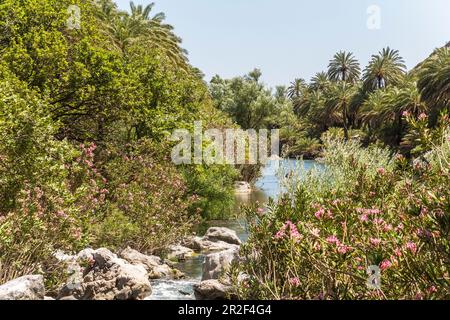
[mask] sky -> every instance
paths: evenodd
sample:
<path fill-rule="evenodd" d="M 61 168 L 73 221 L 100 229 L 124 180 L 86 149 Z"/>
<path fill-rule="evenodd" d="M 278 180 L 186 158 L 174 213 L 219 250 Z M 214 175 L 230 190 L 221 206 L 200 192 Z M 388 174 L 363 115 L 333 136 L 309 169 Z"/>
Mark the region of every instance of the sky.
<path fill-rule="evenodd" d="M 450 41 L 450 0 L 444 0 L 189 0 L 154 0 L 155 4 L 154 13 L 163 11 L 167 17 L 166 22 L 174 26 L 176 34 L 183 39 L 183 47 L 188 50 L 191 64 L 203 71 L 208 82 L 216 73 L 225 78 L 244 75 L 256 67 L 262 69 L 262 80 L 270 86 L 287 85 L 296 78 L 310 79 L 315 73 L 326 70 L 329 61 L 337 51 L 343 50 L 353 52 L 364 68 L 371 56 L 387 46 L 399 50 L 409 69 L 430 55 L 435 48 L 443 46 Z M 129 9 L 129 0 L 115 0 L 121 9 Z M 135 4 L 149 4 L 151 0 L 135 0 Z"/>

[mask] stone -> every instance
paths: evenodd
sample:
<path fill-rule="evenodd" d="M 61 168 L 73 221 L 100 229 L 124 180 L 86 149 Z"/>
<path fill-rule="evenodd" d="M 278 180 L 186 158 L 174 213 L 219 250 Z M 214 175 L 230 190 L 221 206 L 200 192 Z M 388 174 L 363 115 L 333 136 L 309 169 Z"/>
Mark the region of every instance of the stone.
<path fill-rule="evenodd" d="M 179 245 L 175 245 L 169 247 L 168 259 L 173 260 L 181 261 L 186 259 L 187 258 L 192 257 L 196 254 L 195 253 L 192 249 Z"/>
<path fill-rule="evenodd" d="M 181 245 L 190 249 L 198 253 L 202 251 L 203 249 L 203 238 L 196 236 L 192 236 L 194 237 L 189 237 L 183 240 L 181 244 Z"/>
<path fill-rule="evenodd" d="M 121 258 L 127 261 L 132 264 L 136 265 L 140 264 L 144 266 L 145 267 L 147 271 L 151 270 L 156 267 L 162 265 L 162 261 L 160 257 L 147 255 L 141 253 L 135 250 L 128 247 L 128 248 L 121 251 L 119 255 Z"/>
<path fill-rule="evenodd" d="M 239 247 L 240 246 L 231 244 L 221 241 L 214 242 L 207 240 L 203 240 L 202 243 L 202 252 L 207 253 L 211 253 L 224 251 L 232 249 L 239 249 Z"/>
<path fill-rule="evenodd" d="M 123 259 L 134 265 L 142 265 L 146 269 L 149 278 L 153 280 L 160 279 L 180 279 L 184 277 L 183 273 L 167 263 L 168 262 L 163 263 L 161 258 L 156 256 L 149 255 L 145 255 L 131 248 L 127 248 L 118 255 Z"/>
<path fill-rule="evenodd" d="M 240 245 L 241 241 L 237 235 L 236 232 L 230 229 L 222 227 L 213 227 L 208 229 L 205 236 L 204 235 L 204 240 L 208 240 L 213 242 L 222 241 L 231 244 Z"/>
<path fill-rule="evenodd" d="M 66 296 L 68 297 L 64 297 L 58 300 L 74 301 L 79 300 L 77 299 L 73 296 Z"/>
<path fill-rule="evenodd" d="M 203 281 L 196 285 L 194 285 L 194 293 L 197 300 L 225 300 L 229 298 L 228 296 L 232 290 L 232 286 L 225 285 L 217 280 L 207 280 Z"/>
<path fill-rule="evenodd" d="M 0 300 L 43 300 L 45 296 L 44 280 L 42 275 L 28 275 L 13 280 L 6 283 L 0 286 Z"/>
<path fill-rule="evenodd" d="M 82 280 L 77 283 L 70 283 L 63 287 L 57 297 L 61 299 L 72 296 L 76 299 L 81 300 L 137 300 L 145 298 L 151 294 L 151 287 L 145 267 L 141 264 L 135 265 L 129 263 L 105 248 L 92 251 L 93 264 L 84 270 Z"/>
<path fill-rule="evenodd" d="M 210 254 L 205 257 L 205 261 L 203 267 L 202 281 L 207 280 L 211 280 L 211 279 L 215 280 L 220 279 L 220 277 L 224 275 L 227 270 L 233 262 L 239 260 L 239 250 L 235 249 L 232 249 L 224 251 Z"/>

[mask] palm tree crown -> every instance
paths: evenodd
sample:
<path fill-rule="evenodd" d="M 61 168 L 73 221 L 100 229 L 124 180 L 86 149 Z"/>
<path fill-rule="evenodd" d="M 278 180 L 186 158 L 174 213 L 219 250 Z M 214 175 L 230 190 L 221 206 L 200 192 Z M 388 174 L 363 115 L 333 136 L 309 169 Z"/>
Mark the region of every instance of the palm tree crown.
<path fill-rule="evenodd" d="M 328 75 L 330 80 L 335 81 L 354 82 L 358 80 L 360 76 L 361 71 L 360 66 L 358 61 L 354 58 L 353 53 L 341 51 L 341 52 L 335 54 L 335 55 L 329 64 L 328 71 Z"/>
<path fill-rule="evenodd" d="M 393 50 L 387 47 L 376 55 L 373 55 L 369 64 L 364 71 L 363 82 L 364 80 L 364 86 L 366 90 L 371 91 L 378 89 L 384 88 L 391 84 L 395 84 L 400 82 L 405 73 L 406 67 L 402 58 L 397 50 Z"/>

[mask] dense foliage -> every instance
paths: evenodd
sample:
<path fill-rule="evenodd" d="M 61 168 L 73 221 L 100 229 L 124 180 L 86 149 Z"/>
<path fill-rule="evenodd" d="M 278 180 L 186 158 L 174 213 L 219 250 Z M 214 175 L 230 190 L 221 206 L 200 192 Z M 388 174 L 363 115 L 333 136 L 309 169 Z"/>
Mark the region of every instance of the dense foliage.
<path fill-rule="evenodd" d="M 450 145 L 449 119 L 446 115 L 441 118 L 439 128 L 432 131 L 433 141 L 416 139 L 416 150 L 427 150 L 427 154 L 411 161 L 399 154 L 393 155 L 386 149 L 373 146 L 363 149 L 357 142 L 331 139 L 325 140 L 324 158 L 326 169 L 319 169 L 292 177 L 286 181 L 287 192 L 275 203 L 270 204 L 267 212 L 255 207 L 247 208 L 247 215 L 250 222 L 251 237 L 241 250 L 243 260 L 233 270 L 236 292 L 239 297 L 247 299 L 450 299 L 449 257 L 450 249 Z M 371 266 L 378 266 L 381 271 L 381 289 L 373 290 L 367 286 L 369 275 L 367 269 Z M 426 118 L 420 123 L 408 115 L 405 120 L 418 132 L 420 137 L 429 136 L 429 130 L 424 125 Z"/>
<path fill-rule="evenodd" d="M 69 252 L 88 246 L 122 247 L 129 245 L 146 252 L 159 252 L 191 231 L 194 223 L 202 218 L 226 217 L 232 206 L 232 191 L 236 170 L 230 166 L 208 166 L 198 165 L 185 168 L 172 166 L 168 137 L 175 128 L 192 128 L 194 120 L 202 120 L 207 127 L 226 127 L 232 122 L 222 113 L 214 109 L 207 88 L 198 70 L 191 66 L 172 27 L 164 22 L 164 14 L 151 15 L 152 5 L 144 7 L 131 4 L 131 13 L 120 12 L 112 1 L 66 0 L 0 0 L 0 173 L 0 283 L 21 275 L 33 272 L 53 273 L 52 254 L 59 249 Z M 72 5 L 79 6 L 79 27 L 74 20 Z"/>
<path fill-rule="evenodd" d="M 340 128 L 345 139 L 357 139 L 366 146 L 370 144 L 383 144 L 399 151 L 408 157 L 412 147 L 407 144 L 408 127 L 403 118 L 404 113 L 410 113 L 416 118 L 428 116 L 428 124 L 433 127 L 441 111 L 449 110 L 449 94 L 450 82 L 448 66 L 450 61 L 450 48 L 447 46 L 435 51 L 429 58 L 408 73 L 399 52 L 388 47 L 372 56 L 368 64 L 362 71 L 359 63 L 352 53 L 341 51 L 333 57 L 326 72 L 317 73 L 309 83 L 300 78 L 294 80 L 288 88 L 280 87 L 270 91 L 261 81 L 261 71 L 255 70 L 243 77 L 224 80 L 217 76 L 211 80 L 210 89 L 216 107 L 226 112 L 239 124 L 245 128 L 279 128 L 283 156 L 313 158 L 319 156 L 323 145 L 322 135 L 329 130 L 335 134 Z"/>

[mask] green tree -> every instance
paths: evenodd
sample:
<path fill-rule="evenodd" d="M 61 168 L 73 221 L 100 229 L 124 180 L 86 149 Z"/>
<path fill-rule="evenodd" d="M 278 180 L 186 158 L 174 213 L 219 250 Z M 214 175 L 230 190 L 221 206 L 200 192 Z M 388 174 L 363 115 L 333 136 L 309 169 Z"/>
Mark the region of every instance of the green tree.
<path fill-rule="evenodd" d="M 333 85 L 328 92 L 327 96 L 326 107 L 328 114 L 341 114 L 344 131 L 345 139 L 348 140 L 349 138 L 349 108 L 353 99 L 354 99 L 356 92 L 356 87 L 352 85 L 345 82 L 338 82 Z"/>
<path fill-rule="evenodd" d="M 359 63 L 352 53 L 348 52 L 341 51 L 336 53 L 333 58 L 330 62 L 328 68 L 328 76 L 330 80 L 335 81 L 341 81 L 353 83 L 359 79 L 361 72 Z"/>
<path fill-rule="evenodd" d="M 390 85 L 395 85 L 400 82 L 405 73 L 406 67 L 402 58 L 397 50 L 393 50 L 388 47 L 380 51 L 377 55 L 373 55 L 369 65 L 365 68 L 363 78 L 364 86 L 367 91 L 371 91 L 387 87 Z"/>

